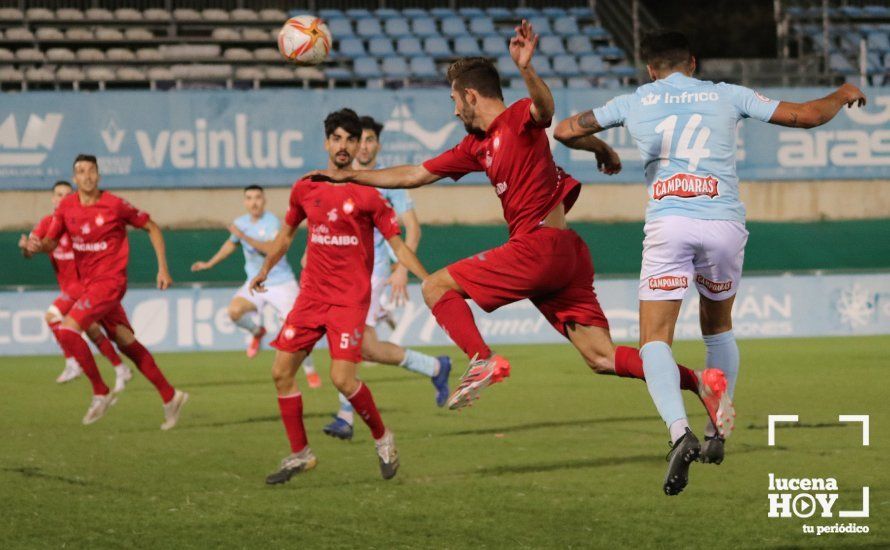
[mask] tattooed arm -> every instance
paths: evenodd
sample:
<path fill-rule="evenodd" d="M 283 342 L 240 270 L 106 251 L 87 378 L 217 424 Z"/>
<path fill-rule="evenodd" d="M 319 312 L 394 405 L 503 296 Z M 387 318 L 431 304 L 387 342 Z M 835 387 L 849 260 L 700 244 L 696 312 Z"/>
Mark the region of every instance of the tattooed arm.
<path fill-rule="evenodd" d="M 780 102 L 769 121 L 773 124 L 790 127 L 805 128 L 813 128 L 829 122 L 845 104 L 849 108 L 857 105 L 861 107 L 865 105 L 866 99 L 862 91 L 850 84 L 844 84 L 831 94 L 825 97 L 803 103 Z"/>
<path fill-rule="evenodd" d="M 621 162 L 619 156 L 607 143 L 592 135 L 603 130 L 592 111 L 586 111 L 568 118 L 560 122 L 555 129 L 553 137 L 569 148 L 593 152 L 596 156 L 599 171 L 608 175 L 617 174 L 621 169 Z"/>

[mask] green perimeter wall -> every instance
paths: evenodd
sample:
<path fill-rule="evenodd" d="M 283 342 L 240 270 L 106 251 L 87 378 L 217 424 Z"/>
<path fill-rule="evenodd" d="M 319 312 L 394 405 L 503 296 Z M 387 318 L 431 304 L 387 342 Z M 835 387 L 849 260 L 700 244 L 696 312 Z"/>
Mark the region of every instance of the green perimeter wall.
<path fill-rule="evenodd" d="M 890 269 L 890 219 L 861 221 L 805 223 L 748 223 L 750 236 L 745 259 L 745 272 L 827 269 Z M 169 261 L 173 278 L 177 283 L 204 282 L 239 285 L 245 278 L 240 252 L 210 271 L 191 273 L 189 269 L 193 261 L 209 259 L 229 234 L 223 230 L 171 230 L 165 232 Z M 615 276 L 621 275 L 638 276 L 642 243 L 642 223 L 573 223 L 572 227 L 584 238 L 591 250 L 598 275 Z M 459 259 L 503 243 L 507 234 L 505 226 L 424 226 L 420 257 L 429 269 L 435 270 Z M 0 236 L 0 259 L 0 285 L 55 286 L 55 281 L 47 258 L 42 256 L 29 261 L 21 257 L 17 249 L 18 233 L 2 232 Z M 153 284 L 156 272 L 156 263 L 146 233 L 134 230 L 131 234 L 130 279 L 132 284 Z M 301 230 L 288 257 L 292 266 L 298 266 L 305 241 L 305 230 Z"/>

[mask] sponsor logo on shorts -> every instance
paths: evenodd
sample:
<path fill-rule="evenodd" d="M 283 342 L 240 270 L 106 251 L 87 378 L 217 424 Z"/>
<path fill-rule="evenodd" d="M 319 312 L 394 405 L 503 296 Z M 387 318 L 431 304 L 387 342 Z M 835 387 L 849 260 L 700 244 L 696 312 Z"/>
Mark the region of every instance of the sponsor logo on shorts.
<path fill-rule="evenodd" d="M 715 294 L 728 291 L 732 288 L 732 280 L 720 282 L 710 280 L 699 274 L 696 277 L 696 282 L 706 288 L 711 292 Z"/>
<path fill-rule="evenodd" d="M 718 180 L 712 176 L 700 176 L 692 174 L 682 173 L 677 173 L 664 180 L 657 180 L 653 186 L 653 199 L 660 200 L 665 197 L 672 196 L 682 198 L 692 198 L 702 196 L 713 198 L 719 195 L 718 190 Z"/>
<path fill-rule="evenodd" d="M 108 243 L 105 241 L 100 241 L 92 243 L 76 242 L 72 243 L 73 249 L 78 251 L 85 252 L 99 252 L 104 251 L 108 249 Z"/>
<path fill-rule="evenodd" d="M 509 185 L 505 182 L 498 182 L 495 186 L 496 194 L 499 196 L 506 192 Z"/>
<path fill-rule="evenodd" d="M 656 290 L 669 291 L 681 288 L 688 288 L 688 279 L 684 276 L 674 276 L 666 275 L 668 276 L 656 277 L 650 277 L 648 280 L 649 289 Z"/>

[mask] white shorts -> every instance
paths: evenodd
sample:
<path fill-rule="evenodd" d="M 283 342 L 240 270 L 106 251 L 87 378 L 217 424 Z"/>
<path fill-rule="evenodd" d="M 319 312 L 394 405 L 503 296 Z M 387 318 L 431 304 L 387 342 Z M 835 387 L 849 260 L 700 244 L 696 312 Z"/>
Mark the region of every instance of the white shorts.
<path fill-rule="evenodd" d="M 249 291 L 249 281 L 240 287 L 235 296 L 243 298 L 252 303 L 256 307 L 257 312 L 261 314 L 265 305 L 268 304 L 275 310 L 280 320 L 284 320 L 293 307 L 299 292 L 299 286 L 295 279 L 288 282 L 272 286 L 267 286 L 265 293 L 254 293 L 252 295 Z"/>
<path fill-rule="evenodd" d="M 743 223 L 729 220 L 706 220 L 675 216 L 665 216 L 647 222 L 644 229 L 643 255 L 639 291 L 639 300 L 682 300 L 693 281 L 700 294 L 714 301 L 722 301 L 735 295 L 739 285 L 748 233 Z"/>
<path fill-rule="evenodd" d="M 387 286 L 386 283 L 388 277 L 372 274 L 371 279 L 371 291 L 370 304 L 366 319 L 366 326 L 375 327 L 379 321 L 382 309 L 382 300 L 384 292 Z"/>

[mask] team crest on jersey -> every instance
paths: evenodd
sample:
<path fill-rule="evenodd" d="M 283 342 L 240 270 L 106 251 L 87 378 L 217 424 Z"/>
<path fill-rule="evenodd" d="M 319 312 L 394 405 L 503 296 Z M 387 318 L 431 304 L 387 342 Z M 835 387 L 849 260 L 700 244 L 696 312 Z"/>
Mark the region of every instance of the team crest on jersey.
<path fill-rule="evenodd" d="M 87 223 L 85 223 L 81 228 L 81 233 L 85 235 L 90 233 L 91 229 L 89 224 Z"/>
<path fill-rule="evenodd" d="M 682 198 L 692 198 L 702 196 L 713 198 L 719 195 L 718 190 L 718 180 L 712 176 L 701 176 L 685 173 L 677 173 L 664 180 L 659 179 L 653 185 L 653 199 L 660 200 L 665 197 L 672 196 Z"/>
<path fill-rule="evenodd" d="M 712 293 L 716 294 L 728 291 L 732 288 L 732 280 L 719 282 L 708 279 L 699 274 L 696 277 L 696 282 L 708 289 Z"/>
<path fill-rule="evenodd" d="M 94 221 L 98 228 L 103 226 L 105 222 L 104 217 L 103 218 L 101 214 L 97 215 Z"/>
<path fill-rule="evenodd" d="M 337 221 L 338 217 L 337 211 L 335 208 L 330 210 L 327 214 L 328 221 L 333 223 Z"/>
<path fill-rule="evenodd" d="M 650 277 L 648 280 L 649 289 L 653 290 L 670 291 L 682 288 L 688 288 L 688 279 L 684 276 L 675 276 L 667 275 L 660 277 Z"/>
<path fill-rule="evenodd" d="M 355 208 L 355 204 L 352 200 L 351 198 L 345 201 L 342 206 L 343 212 L 348 215 L 349 215 L 353 212 Z"/>
<path fill-rule="evenodd" d="M 500 149 L 501 141 L 499 133 L 497 134 L 496 134 L 493 140 L 493 150 L 496 152 Z"/>

